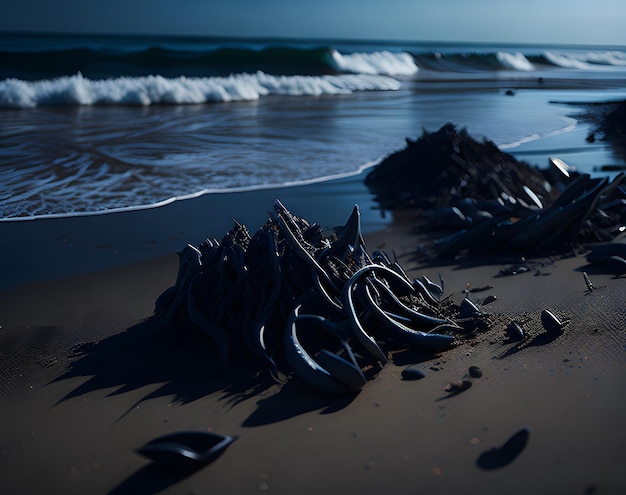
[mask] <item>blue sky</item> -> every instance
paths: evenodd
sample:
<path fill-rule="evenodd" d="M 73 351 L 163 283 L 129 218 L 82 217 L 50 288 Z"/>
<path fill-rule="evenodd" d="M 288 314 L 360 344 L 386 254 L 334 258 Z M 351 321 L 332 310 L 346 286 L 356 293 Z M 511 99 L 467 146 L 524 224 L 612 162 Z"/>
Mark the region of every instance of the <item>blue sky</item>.
<path fill-rule="evenodd" d="M 626 45 L 626 0 L 620 0 L 313 0 L 3 0 L 0 30 L 194 35 L 375 39 L 532 43 L 580 43 Z"/>

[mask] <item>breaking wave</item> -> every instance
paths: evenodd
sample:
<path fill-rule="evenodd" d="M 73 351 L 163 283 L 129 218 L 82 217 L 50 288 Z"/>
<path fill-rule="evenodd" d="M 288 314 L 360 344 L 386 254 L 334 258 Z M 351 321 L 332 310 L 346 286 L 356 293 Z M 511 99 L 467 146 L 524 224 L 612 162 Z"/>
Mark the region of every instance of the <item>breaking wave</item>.
<path fill-rule="evenodd" d="M 199 104 L 213 102 L 251 101 L 269 95 L 308 96 L 347 94 L 358 91 L 382 91 L 397 90 L 401 87 L 398 81 L 385 76 L 360 74 L 354 75 L 294 76 L 272 76 L 259 71 L 253 74 L 239 74 L 226 77 L 193 78 L 187 77 L 168 78 L 160 76 L 122 77 L 94 81 L 79 74 L 49 80 L 31 81 L 8 79 L 0 82 L 0 108 L 32 108 L 40 106 L 126 105 L 145 106 L 157 104 Z"/>
<path fill-rule="evenodd" d="M 543 54 L 545 61 L 549 64 L 560 67 L 585 70 L 592 69 L 596 69 L 601 66 L 616 67 L 626 66 L 626 52 L 618 51 L 599 51 L 577 52 L 562 52 L 548 51 Z"/>
<path fill-rule="evenodd" d="M 344 55 L 333 49 L 330 54 L 331 58 L 331 65 L 339 72 L 345 73 L 366 74 L 402 75 L 409 76 L 418 72 L 418 69 L 412 56 L 406 52 L 394 53 L 387 51 L 368 53 L 360 52 Z"/>

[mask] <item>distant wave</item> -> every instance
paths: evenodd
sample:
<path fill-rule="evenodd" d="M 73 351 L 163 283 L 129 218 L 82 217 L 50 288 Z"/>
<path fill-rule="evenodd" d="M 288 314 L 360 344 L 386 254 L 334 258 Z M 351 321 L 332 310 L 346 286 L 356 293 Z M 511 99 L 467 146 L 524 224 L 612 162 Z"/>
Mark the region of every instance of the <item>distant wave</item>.
<path fill-rule="evenodd" d="M 525 54 L 519 51 L 512 52 L 504 51 L 487 52 L 447 53 L 434 52 L 413 54 L 418 68 L 447 72 L 473 72 L 507 70 L 522 71 L 531 71 L 540 68 L 552 67 L 584 70 L 602 67 L 626 67 L 626 52 L 615 50 L 584 51 L 580 52 L 551 50 L 538 54 Z"/>
<path fill-rule="evenodd" d="M 438 52 L 414 55 L 417 62 L 418 67 L 436 71 L 453 72 L 473 72 L 507 70 L 528 71 L 536 69 L 533 65 L 523 53 L 519 52 L 513 52 L 495 51 L 497 52 L 479 53 L 474 52 L 464 53 L 455 53 L 445 54 Z"/>
<path fill-rule="evenodd" d="M 205 77 L 260 71 L 277 75 L 319 75 L 343 73 L 381 75 L 414 74 L 418 69 L 409 53 L 393 53 L 385 50 L 366 53 L 341 53 L 332 47 L 302 48 L 283 46 L 269 46 L 262 48 L 230 47 L 218 47 L 204 50 L 151 47 L 133 51 L 83 47 L 78 48 L 24 52 L 0 51 L 0 77 L 14 77 L 30 80 L 45 79 L 73 74 L 80 72 L 91 78 L 102 78 L 114 76 L 143 76 L 159 74 L 168 77 L 182 76 Z"/>
<path fill-rule="evenodd" d="M 350 46 L 329 42 L 316 45 L 311 42 L 268 41 L 262 42 L 201 39 L 197 40 L 158 40 L 126 38 L 32 38 L 22 39 L 23 46 L 18 47 L 14 39 L 9 38 L 6 44 L 0 36 L 0 79 L 13 78 L 33 81 L 68 76 L 79 72 L 93 80 L 124 76 L 131 77 L 158 75 L 168 78 L 181 77 L 224 77 L 234 74 L 262 72 L 274 75 L 306 75 L 313 76 L 347 74 L 402 76 L 412 76 L 421 69 L 456 72 L 472 72 L 505 70 L 531 71 L 537 68 L 555 67 L 580 69 L 626 66 L 626 50 L 547 48 L 539 53 L 536 48 L 524 47 L 509 50 L 486 46 L 484 50 L 471 51 L 466 47 L 442 47 L 441 51 L 429 51 L 426 46 L 397 45 L 388 49 L 384 46 Z"/>
<path fill-rule="evenodd" d="M 33 81 L 6 79 L 0 82 L 0 108 L 32 108 L 40 106 L 127 105 L 146 106 L 156 104 L 196 104 L 212 102 L 251 101 L 267 95 L 312 96 L 339 94 L 348 94 L 358 91 L 375 91 L 398 90 L 401 84 L 393 78 L 376 75 L 272 76 L 259 71 L 253 74 L 239 74 L 226 77 L 192 78 L 188 77 L 166 78 L 161 76 L 127 77 L 99 80 L 92 80 L 84 77 L 80 74 L 47 80 Z"/>
<path fill-rule="evenodd" d="M 598 51 L 576 52 L 562 52 L 548 51 L 543 54 L 545 62 L 559 67 L 579 69 L 593 69 L 599 66 L 626 66 L 626 52 L 618 51 Z"/>
<path fill-rule="evenodd" d="M 535 69 L 532 63 L 520 52 L 511 53 L 507 52 L 497 52 L 496 57 L 499 62 L 505 68 L 516 70 L 526 71 L 530 71 Z"/>
<path fill-rule="evenodd" d="M 331 65 L 339 72 L 345 73 L 368 74 L 400 75 L 411 76 L 419 71 L 412 56 L 406 52 L 398 53 L 393 53 L 386 51 L 367 53 L 360 52 L 344 55 L 333 49 L 330 53 L 331 61 Z"/>

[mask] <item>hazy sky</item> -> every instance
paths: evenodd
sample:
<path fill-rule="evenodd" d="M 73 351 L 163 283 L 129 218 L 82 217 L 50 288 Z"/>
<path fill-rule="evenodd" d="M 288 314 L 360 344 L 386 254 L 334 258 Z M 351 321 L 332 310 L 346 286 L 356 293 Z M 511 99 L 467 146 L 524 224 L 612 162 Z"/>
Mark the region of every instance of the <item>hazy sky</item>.
<path fill-rule="evenodd" d="M 395 39 L 407 40 L 611 44 L 626 45 L 626 0 L 308 0 L 3 0 L 0 30 L 74 32 L 249 36 L 324 38 Z"/>

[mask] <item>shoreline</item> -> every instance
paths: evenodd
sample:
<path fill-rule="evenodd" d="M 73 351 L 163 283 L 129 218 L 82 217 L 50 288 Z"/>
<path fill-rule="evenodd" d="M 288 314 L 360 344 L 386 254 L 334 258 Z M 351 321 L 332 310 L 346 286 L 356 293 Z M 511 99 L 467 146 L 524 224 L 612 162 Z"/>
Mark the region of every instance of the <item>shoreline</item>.
<path fill-rule="evenodd" d="M 266 221 L 275 199 L 279 199 L 295 214 L 328 227 L 344 224 L 355 204 L 359 205 L 362 216 L 362 227 L 364 232 L 381 229 L 392 220 L 382 216 L 363 180 L 368 168 L 357 174 L 309 184 L 204 195 L 174 202 L 154 208 L 117 212 L 101 215 L 91 215 L 56 218 L 40 218 L 26 221 L 0 222 L 0 273 L 4 274 L 0 281 L 0 292 L 29 283 L 97 271 L 160 257 L 180 251 L 187 243 L 198 244 L 207 237 L 221 238 L 233 225 L 233 220 L 246 225 L 252 233 Z"/>

